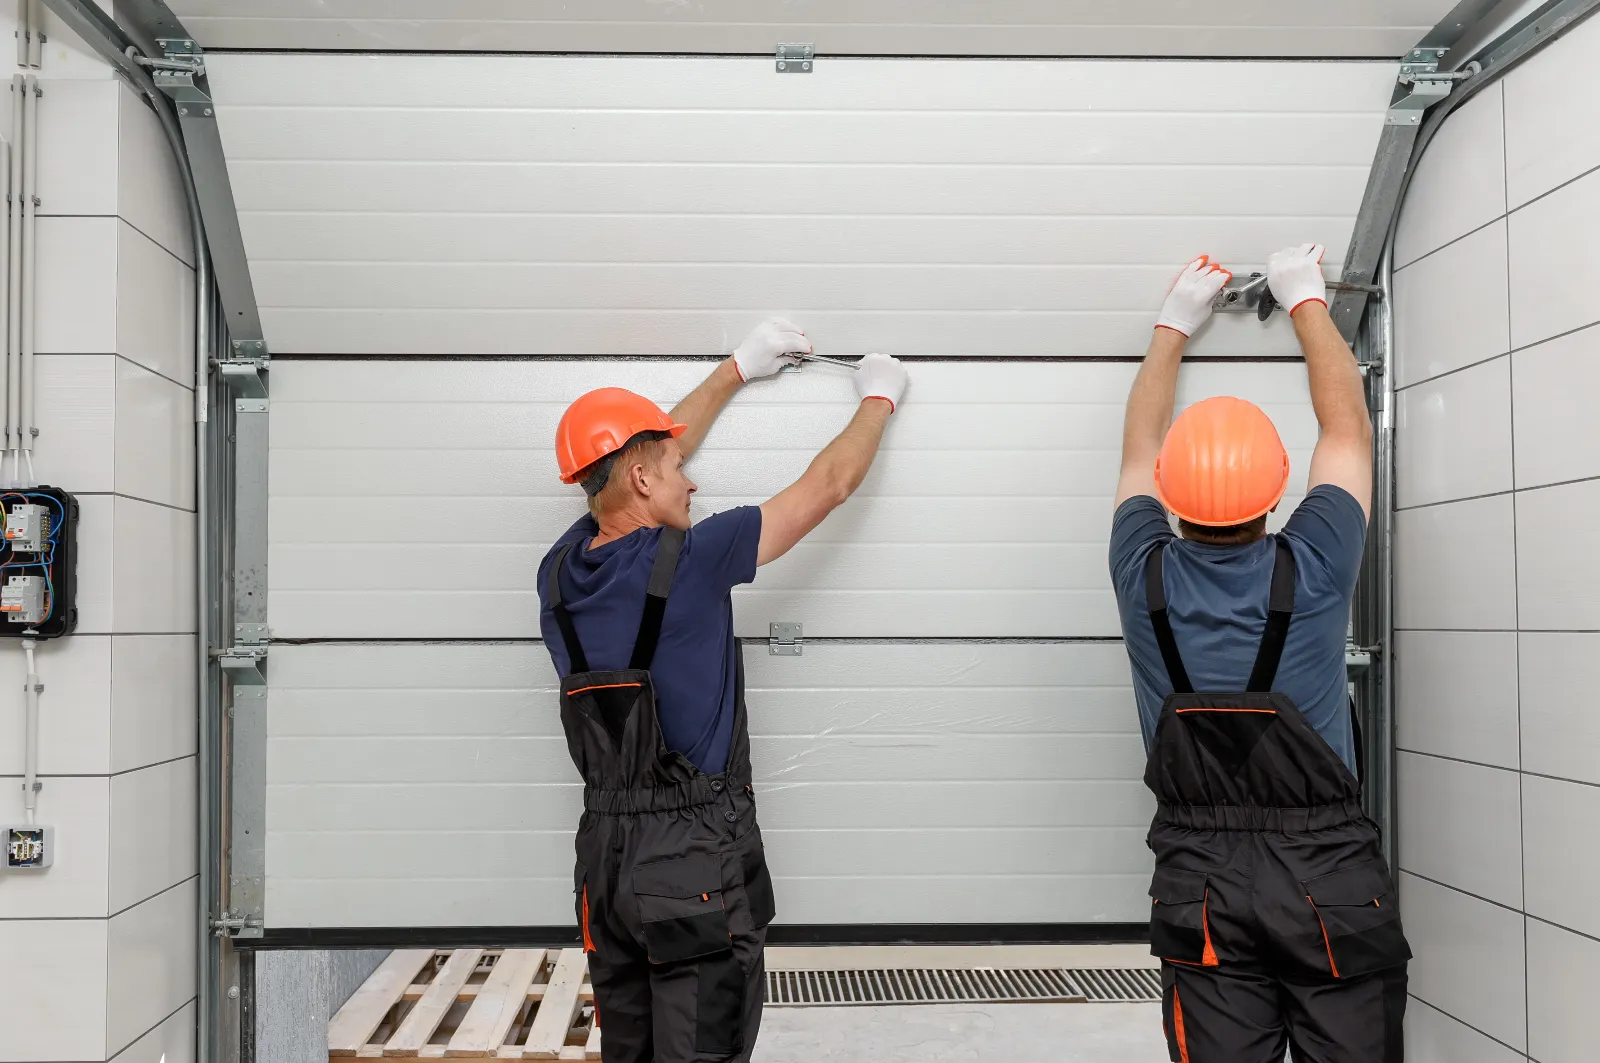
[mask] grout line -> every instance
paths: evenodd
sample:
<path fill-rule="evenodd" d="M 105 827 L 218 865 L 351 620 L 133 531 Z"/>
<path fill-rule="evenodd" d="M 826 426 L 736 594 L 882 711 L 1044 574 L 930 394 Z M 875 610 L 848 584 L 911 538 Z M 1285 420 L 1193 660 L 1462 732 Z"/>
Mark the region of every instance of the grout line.
<path fill-rule="evenodd" d="M 1593 788 L 1600 788 L 1600 782 L 1582 780 L 1493 764 L 1421 750 L 1398 747 L 1396 751 L 1429 758 L 1502 771 L 1514 772 L 1519 775 Z"/>
<path fill-rule="evenodd" d="M 1522 916 L 1526 914 L 1520 908 L 1516 908 L 1499 901 L 1495 901 L 1459 887 L 1427 876 L 1403 866 L 1399 870 L 1404 874 L 1462 895 L 1467 896 L 1501 909 Z"/>
<path fill-rule="evenodd" d="M 1562 487 L 1592 483 L 1600 480 L 1600 475 L 1596 475 L 1534 485 L 1487 493 L 1418 504 L 1399 509 L 1395 512 L 1410 512 L 1470 501 L 1509 496 L 1513 496 Z"/>
<path fill-rule="evenodd" d="M 1508 218 L 1509 212 L 1503 212 L 1492 219 L 1446 242 L 1416 258 L 1409 261 L 1395 269 L 1396 275 L 1413 266 L 1426 260 L 1434 255 L 1459 243 Z"/>
<path fill-rule="evenodd" d="M 195 268 L 193 263 L 187 261 L 156 238 L 145 231 L 126 218 L 118 215 L 118 219 L 124 224 L 154 245 L 159 248 L 184 267 L 192 272 Z"/>
<path fill-rule="evenodd" d="M 1600 936 L 1575 929 L 1560 923 L 1529 913 L 1524 912 L 1525 919 L 1538 922 L 1550 927 L 1562 930 L 1584 939 L 1600 943 Z"/>
<path fill-rule="evenodd" d="M 189 875 L 177 882 L 125 907 L 118 911 L 111 914 L 107 919 L 114 919 L 132 910 L 186 885 L 191 882 L 197 881 L 198 873 Z"/>
<path fill-rule="evenodd" d="M 112 779 L 157 767 L 168 765 L 195 758 L 197 754 L 189 753 L 115 772 L 99 773 L 39 773 L 38 778 L 42 780 L 57 779 Z M 20 779 L 24 776 L 18 775 L 0 774 L 0 779 Z"/>
<path fill-rule="evenodd" d="M 80 491 L 74 492 L 74 496 L 79 498 L 92 497 L 103 497 L 120 498 L 171 510 L 191 515 L 195 515 L 195 510 L 168 503 L 161 502 L 117 491 Z"/>
<path fill-rule="evenodd" d="M 1425 384 L 1432 383 L 1484 365 L 1503 357 L 1509 357 L 1512 352 L 1508 350 L 1429 377 L 1424 378 L 1396 389 L 1397 395 Z"/>
<path fill-rule="evenodd" d="M 1523 1050 L 1519 1050 L 1465 1021 L 1453 1014 L 1419 996 L 1414 992 L 1408 992 L 1408 997 L 1418 1003 L 1475 1032 L 1491 1041 L 1504 1047 L 1521 1057 L 1530 1059 Z"/>
<path fill-rule="evenodd" d="M 190 997 L 171 1012 L 158 1021 L 152 1026 L 132 1039 L 112 1057 L 108 1063 L 112 1063 L 141 1041 L 192 1004 L 197 1004 L 197 997 Z"/>
<path fill-rule="evenodd" d="M 113 356 L 157 377 L 167 381 L 191 393 L 195 390 L 193 386 L 177 380 L 156 369 L 125 354 L 118 353 Z"/>
<path fill-rule="evenodd" d="M 1600 321 L 1594 321 L 1554 334 L 1520 346 L 1512 346 L 1508 351 L 1465 366 L 1432 376 L 1420 379 L 1397 389 L 1397 393 L 1469 369 L 1507 354 L 1515 355 L 1544 345 L 1600 326 Z M 334 355 L 329 358 L 337 359 L 343 356 Z M 1201 357 L 1200 361 L 1207 360 Z"/>
<path fill-rule="evenodd" d="M 1550 188 L 1536 196 L 1508 210 L 1508 216 L 1524 209 L 1588 177 L 1600 172 L 1600 165 L 1589 169 Z M 1509 203 L 1509 188 L 1506 195 Z"/>
<path fill-rule="evenodd" d="M 1410 506 L 1397 508 L 1396 513 L 1404 513 L 1450 505 L 1460 503 L 1508 496 L 1514 494 L 1514 489 L 1509 489 L 1481 494 L 1417 504 Z"/>

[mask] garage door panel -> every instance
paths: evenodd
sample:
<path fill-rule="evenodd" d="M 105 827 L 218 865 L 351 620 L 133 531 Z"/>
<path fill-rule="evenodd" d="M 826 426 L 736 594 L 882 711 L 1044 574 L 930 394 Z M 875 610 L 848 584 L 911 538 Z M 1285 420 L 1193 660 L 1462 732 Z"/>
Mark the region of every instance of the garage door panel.
<path fill-rule="evenodd" d="M 1269 114 L 1335 115 L 1366 111 L 1368 99 L 1383 98 L 1371 108 L 1380 115 L 1393 88 L 1396 62 L 1219 62 L 1197 63 L 1138 60 L 1024 62 L 921 59 L 913 61 L 856 60 L 819 64 L 809 77 L 775 78 L 771 59 L 558 57 L 544 56 L 378 56 L 218 54 L 207 59 L 229 158 L 253 158 L 253 143 L 233 136 L 226 118 L 233 108 L 251 106 L 298 108 L 328 106 L 453 110 L 490 106 L 507 110 L 811 110 L 1099 112 L 1104 111 L 1212 114 L 1241 110 Z M 1273 158 L 1269 144 L 1248 144 L 1252 158 Z"/>
<path fill-rule="evenodd" d="M 1060 913 L 1071 912 L 1079 923 L 1148 921 L 1150 871 L 1129 874 L 1049 875 L 1030 876 L 981 874 L 914 876 L 863 875 L 855 878 L 787 880 L 778 895 L 779 922 L 897 924 L 942 923 L 1008 924 L 1061 922 Z"/>
<path fill-rule="evenodd" d="M 817 922 L 857 917 L 899 922 L 893 906 L 823 909 L 846 893 L 826 883 L 876 881 L 899 892 L 950 878 L 937 895 L 975 923 L 996 918 L 981 907 L 1006 878 L 1032 883 L 1027 907 L 1042 921 L 1101 920 L 1123 877 L 1148 867 L 1142 839 L 1152 802 L 1138 781 L 1143 761 L 1123 648 L 1117 643 L 956 643 L 815 643 L 799 657 L 775 657 L 747 646 L 754 778 L 785 920 Z M 338 644 L 274 647 L 268 753 L 268 923 L 273 926 L 541 925 L 570 923 L 571 832 L 582 805 L 564 740 L 552 725 L 557 715 L 548 654 L 539 643 Z"/>

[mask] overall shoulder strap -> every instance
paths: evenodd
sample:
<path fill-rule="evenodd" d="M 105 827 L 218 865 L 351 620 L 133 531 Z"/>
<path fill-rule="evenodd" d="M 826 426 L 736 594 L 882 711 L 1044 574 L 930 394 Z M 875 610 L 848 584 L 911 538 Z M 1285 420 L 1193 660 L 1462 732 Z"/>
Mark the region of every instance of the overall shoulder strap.
<path fill-rule="evenodd" d="M 1164 557 L 1167 541 L 1157 543 L 1148 555 L 1145 571 L 1147 606 L 1159 648 L 1175 694 L 1193 694 L 1194 690 L 1179 652 L 1170 623 L 1164 585 Z"/>
<path fill-rule="evenodd" d="M 681 529 L 667 527 L 663 529 L 650 577 L 644 610 L 629 665 L 633 669 L 648 669 L 651 665 L 659 638 L 666 604 L 686 533 Z"/>
<path fill-rule="evenodd" d="M 1273 688 L 1292 619 L 1297 569 L 1296 562 L 1288 540 L 1281 536 L 1276 536 L 1276 551 L 1269 602 L 1269 611 L 1264 637 L 1246 689 L 1250 692 L 1270 692 Z"/>
<path fill-rule="evenodd" d="M 562 635 L 568 653 L 571 670 L 573 674 L 589 671 L 587 660 L 578 638 L 572 618 L 563 601 L 559 577 L 574 544 L 568 542 L 558 553 L 549 569 L 547 597 Z"/>

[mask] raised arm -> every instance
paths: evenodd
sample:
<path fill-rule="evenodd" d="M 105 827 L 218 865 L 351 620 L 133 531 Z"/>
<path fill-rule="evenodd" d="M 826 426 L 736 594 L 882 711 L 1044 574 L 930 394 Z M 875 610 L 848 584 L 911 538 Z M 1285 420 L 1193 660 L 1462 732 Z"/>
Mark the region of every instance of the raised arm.
<path fill-rule="evenodd" d="M 819 453 L 799 480 L 762 505 L 762 524 L 757 563 L 762 566 L 784 555 L 857 490 L 876 456 L 886 424 L 903 397 L 908 375 L 899 360 L 880 354 L 868 354 L 855 374 L 855 383 L 862 402 L 844 431 Z"/>
<path fill-rule="evenodd" d="M 1309 488 L 1329 483 L 1349 491 L 1369 517 L 1373 482 L 1372 455 L 1372 427 L 1362 380 L 1353 354 L 1331 319 L 1327 308 L 1325 282 L 1320 265 L 1324 250 L 1322 246 L 1309 244 L 1281 251 L 1269 258 L 1268 279 L 1275 298 L 1289 310 L 1306 360 L 1311 397 L 1321 431 L 1309 471 Z"/>
<path fill-rule="evenodd" d="M 793 353 L 811 353 L 812 345 L 798 326 L 784 319 L 772 319 L 759 325 L 730 357 L 721 362 L 706 379 L 672 409 L 670 417 L 674 421 L 688 427 L 677 443 L 686 459 L 698 449 L 716 418 L 742 384 L 750 380 L 773 375 L 785 365 L 794 363 Z"/>
<path fill-rule="evenodd" d="M 1178 372 L 1188 338 L 1210 315 L 1212 301 L 1233 274 L 1203 255 L 1186 266 L 1168 294 L 1147 353 L 1131 390 L 1125 413 L 1121 469 L 1115 503 L 1118 508 L 1130 498 L 1155 494 L 1154 467 L 1173 417 Z"/>

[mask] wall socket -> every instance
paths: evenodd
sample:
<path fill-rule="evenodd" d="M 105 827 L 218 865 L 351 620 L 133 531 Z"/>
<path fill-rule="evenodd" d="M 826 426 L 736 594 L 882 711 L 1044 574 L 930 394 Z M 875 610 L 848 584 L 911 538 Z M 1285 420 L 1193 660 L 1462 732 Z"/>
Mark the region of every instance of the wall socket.
<path fill-rule="evenodd" d="M 3 843 L 4 870 L 11 871 L 40 870 L 51 866 L 55 850 L 54 827 L 41 825 L 17 825 L 13 826 L 0 826 L 0 839 Z"/>

